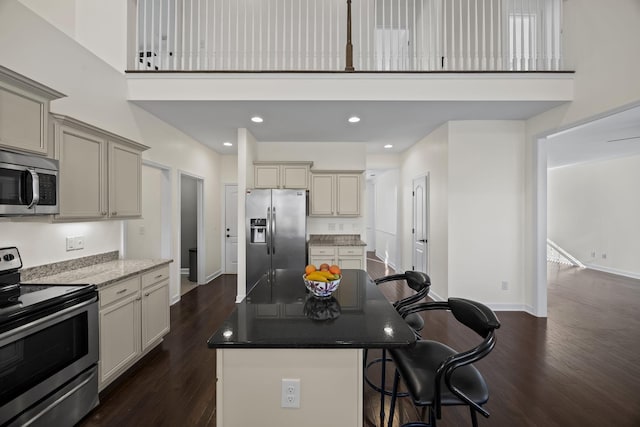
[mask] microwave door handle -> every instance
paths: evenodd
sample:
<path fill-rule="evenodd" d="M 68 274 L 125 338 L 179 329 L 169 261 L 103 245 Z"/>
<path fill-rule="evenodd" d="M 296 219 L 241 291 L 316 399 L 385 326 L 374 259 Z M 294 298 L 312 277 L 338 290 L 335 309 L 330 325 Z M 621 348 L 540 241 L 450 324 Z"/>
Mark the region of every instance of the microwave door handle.
<path fill-rule="evenodd" d="M 31 203 L 27 206 L 27 209 L 30 209 L 34 207 L 38 204 L 39 200 L 39 175 L 34 170 L 28 169 L 28 172 L 31 174 L 32 178 L 32 199 Z"/>

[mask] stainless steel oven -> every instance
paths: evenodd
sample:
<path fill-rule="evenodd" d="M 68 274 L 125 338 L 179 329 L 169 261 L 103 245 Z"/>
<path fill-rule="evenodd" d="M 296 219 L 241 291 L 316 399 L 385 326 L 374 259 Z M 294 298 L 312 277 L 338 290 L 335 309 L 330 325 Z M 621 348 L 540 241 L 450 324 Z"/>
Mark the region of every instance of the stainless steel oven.
<path fill-rule="evenodd" d="M 0 216 L 12 216 L 57 214 L 59 210 L 58 203 L 58 176 L 59 162 L 54 159 L 21 154 L 0 150 Z"/>
<path fill-rule="evenodd" d="M 19 284 L 19 295 L 15 290 L 0 304 L 0 399 L 0 426 L 72 426 L 98 404 L 98 314 L 97 293 L 95 287 L 90 285 L 31 285 Z M 10 265 L 13 261 L 5 261 L 18 252 L 16 248 L 1 248 L 0 253 L 0 272 L 3 264 Z M 0 273 L 0 281 L 4 275 L 4 282 L 11 281 L 8 277 L 16 271 Z"/>

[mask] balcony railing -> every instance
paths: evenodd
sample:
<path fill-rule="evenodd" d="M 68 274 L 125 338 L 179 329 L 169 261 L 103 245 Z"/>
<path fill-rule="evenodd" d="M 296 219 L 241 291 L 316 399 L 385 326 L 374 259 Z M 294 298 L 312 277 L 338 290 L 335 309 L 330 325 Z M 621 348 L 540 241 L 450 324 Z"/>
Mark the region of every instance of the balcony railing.
<path fill-rule="evenodd" d="M 393 71 L 403 72 L 458 71 L 556 71 L 562 68 L 561 43 L 562 0 L 137 0 L 137 29 L 132 69 L 148 71 Z"/>

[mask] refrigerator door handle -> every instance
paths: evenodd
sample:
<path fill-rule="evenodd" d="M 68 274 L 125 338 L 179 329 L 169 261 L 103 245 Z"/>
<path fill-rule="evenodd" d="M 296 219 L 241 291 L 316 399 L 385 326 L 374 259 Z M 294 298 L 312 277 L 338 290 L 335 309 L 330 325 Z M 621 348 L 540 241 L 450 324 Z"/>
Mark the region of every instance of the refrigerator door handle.
<path fill-rule="evenodd" d="M 271 249 L 273 254 L 277 253 L 276 252 L 275 244 L 275 240 L 274 236 L 276 235 L 276 210 L 275 205 L 272 209 L 272 240 Z"/>
<path fill-rule="evenodd" d="M 270 233 L 271 226 L 271 209 L 269 206 L 267 209 L 267 216 L 266 237 L 266 246 L 267 254 L 270 254 L 271 232 Z"/>

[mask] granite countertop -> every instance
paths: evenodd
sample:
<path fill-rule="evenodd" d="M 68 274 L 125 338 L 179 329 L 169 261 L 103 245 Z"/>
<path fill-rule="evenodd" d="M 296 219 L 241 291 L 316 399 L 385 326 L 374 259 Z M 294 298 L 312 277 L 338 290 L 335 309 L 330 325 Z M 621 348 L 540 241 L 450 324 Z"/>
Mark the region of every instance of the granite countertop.
<path fill-rule="evenodd" d="M 359 234 L 352 235 L 348 234 L 328 234 L 326 235 L 310 235 L 310 238 L 308 242 L 309 246 L 366 246 L 366 243 L 362 241 Z"/>
<path fill-rule="evenodd" d="M 414 332 L 397 312 L 364 270 L 344 269 L 339 287 L 330 298 L 315 298 L 306 289 L 299 270 L 274 270 L 271 276 L 266 274 L 262 278 L 217 330 L 208 340 L 208 348 L 395 348 L 413 345 L 416 340 Z"/>
<path fill-rule="evenodd" d="M 124 259 L 122 260 L 113 260 L 84 267 L 65 271 L 60 273 L 40 277 L 23 281 L 26 284 L 92 284 L 96 285 L 98 289 L 116 282 L 170 263 L 173 261 L 169 259 L 140 259 L 132 260 Z"/>

